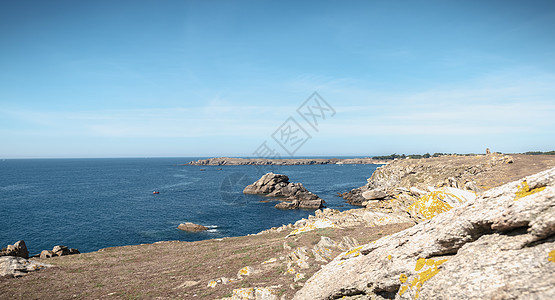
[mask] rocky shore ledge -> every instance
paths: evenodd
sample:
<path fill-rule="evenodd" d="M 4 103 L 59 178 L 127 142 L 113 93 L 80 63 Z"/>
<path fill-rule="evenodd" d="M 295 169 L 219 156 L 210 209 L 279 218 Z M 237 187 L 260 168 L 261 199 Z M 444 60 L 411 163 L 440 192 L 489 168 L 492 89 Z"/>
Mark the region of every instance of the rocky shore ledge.
<path fill-rule="evenodd" d="M 193 161 L 185 165 L 208 166 L 237 165 L 310 165 L 333 164 L 385 164 L 388 162 L 381 160 L 377 160 L 370 158 L 357 158 L 341 159 L 337 158 L 325 159 L 318 158 L 308 159 L 275 159 L 253 158 L 239 158 L 220 157 L 216 158 L 212 158 Z"/>

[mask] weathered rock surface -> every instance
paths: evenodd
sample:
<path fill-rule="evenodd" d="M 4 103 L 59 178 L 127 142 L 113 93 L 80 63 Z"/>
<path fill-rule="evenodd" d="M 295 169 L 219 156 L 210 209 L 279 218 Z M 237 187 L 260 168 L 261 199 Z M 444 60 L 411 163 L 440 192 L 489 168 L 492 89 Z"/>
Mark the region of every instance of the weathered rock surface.
<path fill-rule="evenodd" d="M 55 245 L 52 250 L 44 250 L 40 253 L 39 257 L 42 258 L 49 258 L 57 256 L 62 256 L 69 255 L 80 254 L 79 250 L 74 248 L 68 248 L 67 246 L 59 245 Z"/>
<path fill-rule="evenodd" d="M 13 256 L 25 258 L 29 258 L 29 253 L 25 243 L 23 240 L 20 240 L 15 243 L 16 244 L 10 245 L 0 251 L 0 256 Z"/>
<path fill-rule="evenodd" d="M 421 190 L 429 191 L 429 187 L 439 188 L 444 186 L 465 189 L 480 192 L 481 188 L 474 182 L 476 178 L 482 176 L 487 178 L 489 174 L 502 173 L 497 171 L 513 161 L 513 157 L 497 154 L 493 154 L 486 156 L 451 156 L 421 159 L 402 159 L 393 161 L 386 165 L 377 168 L 369 179 L 368 184 L 340 195 L 352 205 L 362 205 L 365 200 L 393 199 L 400 189 L 406 189 L 415 188 Z"/>
<path fill-rule="evenodd" d="M 208 228 L 202 225 L 196 224 L 189 222 L 185 222 L 187 223 L 182 223 L 178 225 L 178 229 L 185 231 L 192 232 L 197 232 L 204 231 L 208 230 Z"/>
<path fill-rule="evenodd" d="M 246 194 L 252 194 L 265 195 L 269 197 L 275 197 L 282 198 L 287 201 L 278 204 L 274 207 L 284 209 L 296 209 L 300 208 L 305 209 L 318 209 L 324 206 L 325 201 L 309 191 L 300 183 L 290 183 L 288 176 L 280 174 L 268 173 L 252 184 L 247 186 L 242 192 Z"/>
<path fill-rule="evenodd" d="M 0 258 L 0 277 L 19 277 L 33 271 L 39 270 L 46 267 L 52 267 L 49 265 L 37 262 L 20 257 L 12 256 L 4 256 Z"/>
<path fill-rule="evenodd" d="M 343 297 L 349 299 L 555 299 L 555 219 L 555 168 L 486 191 L 474 200 L 468 201 L 429 220 L 392 235 L 341 254 L 307 281 L 306 285 L 295 295 L 294 299 L 335 299 Z"/>
<path fill-rule="evenodd" d="M 217 158 L 212 158 L 199 160 L 188 163 L 188 165 L 198 165 L 202 166 L 207 165 L 213 165 L 217 166 L 226 165 L 309 165 L 332 164 L 385 164 L 386 162 L 381 160 L 377 160 L 370 158 L 361 158 L 339 159 L 335 158 L 329 159 L 276 159 L 254 158 L 250 159 L 240 158 L 219 157 Z"/>

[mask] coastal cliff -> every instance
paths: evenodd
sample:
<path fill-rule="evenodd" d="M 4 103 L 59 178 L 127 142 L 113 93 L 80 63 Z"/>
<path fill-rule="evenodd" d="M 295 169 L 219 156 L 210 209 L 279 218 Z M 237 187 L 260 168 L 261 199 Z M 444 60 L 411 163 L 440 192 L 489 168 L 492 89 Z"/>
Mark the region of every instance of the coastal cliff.
<path fill-rule="evenodd" d="M 398 159 L 378 168 L 367 181 L 366 185 L 341 194 L 344 199 L 351 204 L 362 206 L 366 201 L 375 200 L 391 199 L 401 192 L 410 192 L 415 195 L 421 195 L 436 188 L 450 187 L 479 192 L 544 170 L 555 164 L 555 157 L 546 155 L 542 156 L 518 155 L 503 155 L 494 153 L 487 155 L 464 156 L 454 155 L 422 159 Z"/>

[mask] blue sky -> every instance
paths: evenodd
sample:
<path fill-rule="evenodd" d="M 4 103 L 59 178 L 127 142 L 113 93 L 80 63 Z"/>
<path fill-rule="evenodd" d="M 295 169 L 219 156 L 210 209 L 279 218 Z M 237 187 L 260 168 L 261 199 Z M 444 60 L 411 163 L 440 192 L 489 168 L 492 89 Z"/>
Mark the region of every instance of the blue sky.
<path fill-rule="evenodd" d="M 264 140 L 285 157 L 285 153 L 271 136 L 287 118 L 294 117 L 312 136 L 295 155 L 375 155 L 395 153 L 482 152 L 488 147 L 495 151 L 555 150 L 555 1 L 203 1 L 2 1 L 0 12 L 0 158 L 51 157 L 198 156 L 249 156 Z M 317 131 L 311 129 L 295 111 L 315 90 L 335 109 L 336 114 L 321 121 Z"/>

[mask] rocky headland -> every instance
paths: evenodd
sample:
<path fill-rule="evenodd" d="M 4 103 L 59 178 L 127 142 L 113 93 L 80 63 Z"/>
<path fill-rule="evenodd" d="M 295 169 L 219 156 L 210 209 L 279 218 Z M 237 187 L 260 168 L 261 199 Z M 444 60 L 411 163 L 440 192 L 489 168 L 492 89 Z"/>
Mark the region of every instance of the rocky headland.
<path fill-rule="evenodd" d="M 341 159 L 337 158 L 325 159 L 320 158 L 302 159 L 297 159 L 293 158 L 289 159 L 281 159 L 251 158 L 241 158 L 219 157 L 215 158 L 203 159 L 191 162 L 185 165 L 208 166 L 239 165 L 310 165 L 333 164 L 386 164 L 388 161 L 381 160 L 377 160 L 370 158 L 357 158 Z"/>
<path fill-rule="evenodd" d="M 363 206 L 366 201 L 375 200 L 393 199 L 397 194 L 405 192 L 420 196 L 434 189 L 444 187 L 450 187 L 479 192 L 544 170 L 555 164 L 555 157 L 547 155 L 532 156 L 528 155 L 504 155 L 494 153 L 487 155 L 464 156 L 452 155 L 422 159 L 397 159 L 384 166 L 379 167 L 368 180 L 366 185 L 340 195 L 351 204 Z"/>
<path fill-rule="evenodd" d="M 0 278 L 0 298 L 79 298 L 92 299 L 114 297 L 120 298 L 245 299 L 549 299 L 555 298 L 555 192 L 555 156 L 499 155 L 491 154 L 486 156 L 446 157 L 418 160 L 412 159 L 396 161 L 380 169 L 381 175 L 369 179 L 369 184 L 352 193 L 362 197 L 361 208 L 342 211 L 329 209 L 317 210 L 308 218 L 248 236 L 191 242 L 168 242 L 102 249 L 96 252 L 36 260 L 54 266 L 16 279 Z M 257 191 L 274 192 L 266 183 L 252 188 Z"/>
<path fill-rule="evenodd" d="M 283 200 L 274 207 L 281 209 L 318 209 L 324 207 L 325 201 L 305 188 L 301 183 L 290 183 L 288 176 L 280 174 L 268 173 L 259 178 L 260 179 L 244 188 L 243 194 L 263 195 Z"/>

